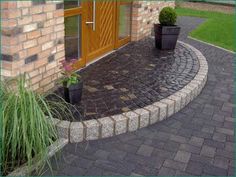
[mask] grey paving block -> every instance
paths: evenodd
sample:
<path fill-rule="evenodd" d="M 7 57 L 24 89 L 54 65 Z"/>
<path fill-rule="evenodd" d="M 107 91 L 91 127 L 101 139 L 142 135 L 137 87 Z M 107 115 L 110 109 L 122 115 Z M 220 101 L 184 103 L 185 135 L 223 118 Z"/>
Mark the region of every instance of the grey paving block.
<path fill-rule="evenodd" d="M 175 158 L 173 159 L 176 161 L 183 162 L 184 163 L 188 163 L 189 159 L 190 161 L 191 153 L 183 151 L 178 151 L 176 154 Z"/>
<path fill-rule="evenodd" d="M 216 150 L 217 149 L 209 146 L 203 145 L 202 149 L 201 150 L 200 155 L 206 156 L 209 157 L 214 157 Z"/>
<path fill-rule="evenodd" d="M 212 164 L 214 159 L 210 157 L 203 156 L 196 154 L 191 154 L 191 156 L 190 161 L 197 162 L 204 164 Z"/>
<path fill-rule="evenodd" d="M 234 131 L 230 129 L 222 128 L 217 127 L 216 130 L 216 132 L 225 134 L 226 135 L 234 135 Z"/>
<path fill-rule="evenodd" d="M 201 138 L 198 137 L 192 136 L 189 142 L 189 144 L 193 145 L 194 146 L 201 147 L 204 141 L 204 140 L 205 139 Z"/>
<path fill-rule="evenodd" d="M 172 168 L 172 169 L 184 171 L 186 167 L 186 164 L 181 162 L 176 161 L 168 159 L 166 161 L 165 159 L 163 166 L 168 168 Z"/>
<path fill-rule="evenodd" d="M 214 165 L 205 165 L 204 168 L 204 173 L 211 175 L 217 176 L 215 175 L 220 176 L 226 176 L 227 174 L 227 170 L 213 166 Z"/>
<path fill-rule="evenodd" d="M 186 172 L 191 173 L 189 174 L 194 175 L 198 176 L 202 175 L 203 171 L 203 169 L 204 165 L 202 163 L 190 161 L 187 165 L 186 170 Z"/>
<path fill-rule="evenodd" d="M 145 156 L 151 156 L 152 153 L 154 149 L 153 147 L 146 145 L 141 145 L 137 152 L 137 154 Z"/>
<path fill-rule="evenodd" d="M 205 139 L 204 141 L 204 145 L 205 145 L 216 148 L 223 149 L 225 145 L 223 144 L 225 143 L 220 142 L 210 139 Z"/>
<path fill-rule="evenodd" d="M 192 153 L 197 154 L 199 154 L 201 150 L 201 148 L 199 147 L 194 146 L 187 144 L 181 144 L 179 148 L 181 150 Z"/>
<path fill-rule="evenodd" d="M 175 142 L 181 143 L 185 143 L 189 140 L 185 137 L 171 134 L 173 135 L 170 136 L 170 140 L 171 140 Z"/>
<path fill-rule="evenodd" d="M 215 166 L 220 168 L 225 169 L 227 170 L 229 165 L 229 159 L 223 157 L 217 156 L 216 156 L 213 163 L 214 165 Z"/>
<path fill-rule="evenodd" d="M 224 134 L 219 133 L 215 132 L 213 135 L 213 140 L 221 142 L 225 142 L 226 140 L 226 135 Z"/>
<path fill-rule="evenodd" d="M 159 176 L 175 176 L 176 170 L 171 168 L 162 167 L 159 172 L 158 175 Z"/>
<path fill-rule="evenodd" d="M 108 157 L 110 153 L 110 152 L 103 150 L 100 149 L 96 151 L 94 155 L 96 158 L 101 159 L 105 159 L 105 161 Z"/>

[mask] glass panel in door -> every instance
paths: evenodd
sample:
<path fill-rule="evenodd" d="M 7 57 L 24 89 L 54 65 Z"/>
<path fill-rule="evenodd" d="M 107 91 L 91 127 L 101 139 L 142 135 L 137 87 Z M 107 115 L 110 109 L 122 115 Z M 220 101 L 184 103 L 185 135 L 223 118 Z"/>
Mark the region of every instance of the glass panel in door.
<path fill-rule="evenodd" d="M 121 6 L 120 4 L 119 11 L 119 32 L 118 36 L 120 40 L 121 39 L 129 37 L 131 33 L 131 4 L 122 4 Z"/>
<path fill-rule="evenodd" d="M 81 56 L 81 16 L 79 15 L 75 15 L 77 16 L 66 17 L 65 20 L 65 52 L 66 60 L 77 59 L 79 59 Z"/>

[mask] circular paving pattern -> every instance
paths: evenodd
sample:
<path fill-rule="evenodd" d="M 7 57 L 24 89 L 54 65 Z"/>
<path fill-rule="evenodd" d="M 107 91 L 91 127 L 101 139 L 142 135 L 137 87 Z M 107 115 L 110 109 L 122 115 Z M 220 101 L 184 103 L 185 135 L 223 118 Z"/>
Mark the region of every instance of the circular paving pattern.
<path fill-rule="evenodd" d="M 76 105 L 81 114 L 76 114 L 77 121 L 82 120 L 97 119 L 103 117 L 122 113 L 149 105 L 170 95 L 181 89 L 191 81 L 197 73 L 199 69 L 199 63 L 196 54 L 189 48 L 182 44 L 178 43 L 174 52 L 157 50 L 154 46 L 154 38 L 147 38 L 138 42 L 134 42 L 90 65 L 80 72 L 84 81 L 83 97 L 80 105 Z"/>
<path fill-rule="evenodd" d="M 124 110 L 120 111 L 120 113 L 96 119 L 87 120 L 83 121 L 72 121 L 72 122 L 65 120 L 53 119 L 53 124 L 56 125 L 60 139 L 61 138 L 67 139 L 71 143 L 75 143 L 80 142 L 86 140 L 93 140 L 101 138 L 105 138 L 124 133 L 129 132 L 135 131 L 139 129 L 163 120 L 169 117 L 177 112 L 183 108 L 195 98 L 199 95 L 205 84 L 207 80 L 208 66 L 207 62 L 205 58 L 200 51 L 189 45 L 185 43 L 179 41 L 176 51 L 171 55 L 168 52 L 165 56 L 165 59 L 168 60 L 168 56 L 175 56 L 176 58 L 186 58 L 186 66 L 184 70 L 179 75 L 183 77 L 184 74 L 186 80 L 192 77 L 192 80 L 189 80 L 187 84 L 178 90 L 174 91 L 167 96 L 155 102 L 155 101 L 149 103 L 145 101 L 143 107 L 139 107 L 135 109 L 131 110 Z M 113 91 L 118 90 L 117 88 L 111 85 L 106 85 L 105 89 Z M 138 77 L 138 83 L 142 84 L 146 87 L 142 87 L 145 89 L 147 87 L 145 83 L 140 81 L 144 78 Z M 192 57 L 192 61 L 196 60 L 197 65 L 192 62 L 192 66 L 188 64 L 191 58 L 190 53 Z M 182 53 L 181 57 L 175 55 L 178 50 Z M 192 69 L 194 71 L 198 66 L 198 70 L 196 74 L 191 73 Z M 172 84 L 176 83 L 176 87 L 180 86 L 179 82 L 175 82 L 172 80 Z M 154 77 L 149 76 L 155 82 L 157 75 Z M 99 94 L 99 89 L 93 89 L 92 93 L 93 92 L 98 92 Z M 130 91 L 126 88 L 122 87 L 124 92 Z M 166 70 L 166 75 L 169 75 L 170 72 Z M 168 65 L 164 65 L 163 68 L 167 68 Z M 115 79 L 112 83 L 118 83 Z M 149 71 L 155 73 L 151 68 Z M 110 61 L 106 58 L 105 62 Z M 188 57 L 184 56 L 188 54 L 190 55 Z M 126 75 L 127 79 L 131 77 Z M 182 66 L 180 64 L 179 68 Z M 169 88 L 165 90 L 168 91 Z M 147 39 L 142 41 L 146 41 Z M 185 71 L 189 71 L 189 73 Z M 120 75 L 124 77 L 126 76 Z M 107 75 L 103 76 L 106 77 Z"/>

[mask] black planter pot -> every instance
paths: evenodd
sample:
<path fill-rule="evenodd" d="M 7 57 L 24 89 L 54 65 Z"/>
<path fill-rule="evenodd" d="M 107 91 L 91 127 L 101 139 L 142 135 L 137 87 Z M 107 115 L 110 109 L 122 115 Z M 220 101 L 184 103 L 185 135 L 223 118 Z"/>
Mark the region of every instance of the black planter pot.
<path fill-rule="evenodd" d="M 77 104 L 80 103 L 82 95 L 83 86 L 83 82 L 81 80 L 78 84 L 72 85 L 68 88 L 69 87 L 64 86 L 64 94 L 65 100 L 69 103 L 73 104 Z"/>
<path fill-rule="evenodd" d="M 155 38 L 155 44 L 156 48 L 163 50 L 174 50 L 176 45 L 177 40 L 180 32 L 180 27 L 178 26 L 163 26 L 159 24 L 154 24 Z"/>

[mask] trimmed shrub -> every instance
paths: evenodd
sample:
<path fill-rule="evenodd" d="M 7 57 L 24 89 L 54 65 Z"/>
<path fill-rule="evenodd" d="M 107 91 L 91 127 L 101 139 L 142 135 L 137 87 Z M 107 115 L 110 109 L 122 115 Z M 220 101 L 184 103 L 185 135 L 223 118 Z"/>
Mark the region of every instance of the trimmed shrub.
<path fill-rule="evenodd" d="M 177 19 L 177 15 L 174 9 L 170 7 L 166 7 L 162 9 L 159 16 L 159 21 L 161 25 L 166 26 L 171 26 L 175 24 Z"/>

